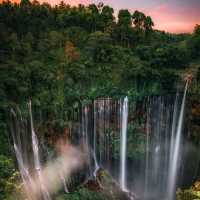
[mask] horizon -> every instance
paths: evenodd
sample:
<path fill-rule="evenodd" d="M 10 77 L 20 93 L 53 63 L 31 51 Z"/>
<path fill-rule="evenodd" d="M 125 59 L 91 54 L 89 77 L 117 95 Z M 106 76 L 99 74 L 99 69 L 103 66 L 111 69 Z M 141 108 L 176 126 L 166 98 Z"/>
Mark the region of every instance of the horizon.
<path fill-rule="evenodd" d="M 199 0 L 174 0 L 176 1 L 170 0 L 165 1 L 163 0 L 139 0 L 141 1 L 135 0 L 100 0 L 102 1 L 97 0 L 65 0 L 64 2 L 72 6 L 76 6 L 79 4 L 88 5 L 93 3 L 98 4 L 99 2 L 103 2 L 105 5 L 109 5 L 113 8 L 115 12 L 115 17 L 120 9 L 127 9 L 132 13 L 136 10 L 140 11 L 151 17 L 155 24 L 154 29 L 171 33 L 190 33 L 194 30 L 195 25 L 200 23 L 200 4 Z M 39 3 L 48 3 L 53 6 L 58 5 L 62 0 L 38 0 Z M 12 3 L 19 3 L 21 0 L 11 0 Z M 0 0 L 1 3 L 4 0 Z"/>

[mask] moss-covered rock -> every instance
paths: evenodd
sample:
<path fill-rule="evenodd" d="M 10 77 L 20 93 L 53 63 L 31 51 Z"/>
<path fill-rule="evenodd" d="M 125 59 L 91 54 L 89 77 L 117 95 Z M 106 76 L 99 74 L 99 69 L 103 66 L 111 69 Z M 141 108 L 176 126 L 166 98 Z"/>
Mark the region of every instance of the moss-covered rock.
<path fill-rule="evenodd" d="M 128 191 L 122 191 L 122 190 L 119 185 L 113 178 L 109 173 L 107 170 L 103 169 L 100 168 L 96 173 L 96 177 L 95 175 L 94 179 L 90 179 L 84 184 L 84 188 L 85 187 L 96 192 L 100 192 L 110 199 L 117 200 L 123 200 L 136 199 L 134 194 Z"/>
<path fill-rule="evenodd" d="M 200 200 L 200 181 L 196 181 L 198 182 L 195 182 L 193 186 L 188 189 L 182 189 L 184 190 L 179 189 L 177 190 L 176 199 L 179 200 Z"/>

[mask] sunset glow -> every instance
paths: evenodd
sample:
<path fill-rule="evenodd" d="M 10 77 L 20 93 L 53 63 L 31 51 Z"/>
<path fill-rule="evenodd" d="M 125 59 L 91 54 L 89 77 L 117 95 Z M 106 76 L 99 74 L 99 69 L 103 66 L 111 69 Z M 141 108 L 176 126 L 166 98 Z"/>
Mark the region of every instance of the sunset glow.
<path fill-rule="evenodd" d="M 115 9 L 116 13 L 120 9 L 129 9 L 132 13 L 135 10 L 139 10 L 143 12 L 147 15 L 151 16 L 155 24 L 155 29 L 164 30 L 168 32 L 178 33 L 183 32 L 192 32 L 195 25 L 200 23 L 200 4 L 199 0 L 169 0 L 167 1 L 157 0 L 158 1 L 150 0 L 100 0 L 102 1 L 96 0 L 65 0 L 64 2 L 73 6 L 80 4 L 89 5 L 87 4 L 93 3 L 98 4 L 98 2 L 102 2 L 111 6 Z M 60 4 L 60 0 L 39 0 L 40 3 L 48 2 L 52 5 Z M 19 2 L 19 0 L 11 0 L 14 2 Z"/>
<path fill-rule="evenodd" d="M 171 5 L 165 4 L 163 4 L 149 10 L 143 11 L 147 14 L 151 16 L 155 23 L 155 28 L 161 30 L 165 30 L 169 32 L 174 32 L 178 33 L 185 32 L 191 32 L 196 24 L 200 22 L 200 14 L 198 10 L 198 8 L 192 7 L 182 7 L 177 9 Z"/>

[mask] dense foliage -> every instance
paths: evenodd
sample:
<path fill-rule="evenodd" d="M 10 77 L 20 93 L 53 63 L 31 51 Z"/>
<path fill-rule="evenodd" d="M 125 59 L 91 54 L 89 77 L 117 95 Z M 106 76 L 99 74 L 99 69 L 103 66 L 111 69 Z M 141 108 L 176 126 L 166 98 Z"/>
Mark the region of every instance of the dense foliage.
<path fill-rule="evenodd" d="M 6 157 L 7 156 L 0 155 L 0 199 L 7 199 L 9 200 L 11 197 L 11 200 L 12 200 L 12 196 L 14 191 L 20 191 L 21 187 L 20 184 L 17 184 L 17 181 L 19 181 L 19 176 L 18 172 L 13 169 L 15 168 L 14 165 L 13 160 Z M 16 198 L 17 200 L 17 197 Z"/>
<path fill-rule="evenodd" d="M 98 192 L 91 191 L 87 189 L 83 188 L 79 188 L 77 191 L 71 194 L 69 194 L 61 195 L 55 198 L 55 200 L 80 200 L 84 199 L 91 200 L 106 200 L 110 199 L 104 194 L 99 193 L 101 192 L 96 193 Z"/>

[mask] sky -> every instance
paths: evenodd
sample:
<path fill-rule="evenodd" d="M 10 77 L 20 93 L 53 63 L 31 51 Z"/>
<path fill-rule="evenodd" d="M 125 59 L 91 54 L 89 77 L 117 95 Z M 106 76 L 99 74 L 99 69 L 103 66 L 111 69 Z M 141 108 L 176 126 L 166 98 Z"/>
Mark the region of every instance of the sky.
<path fill-rule="evenodd" d="M 142 11 L 147 15 L 151 16 L 155 24 L 154 28 L 160 30 L 164 30 L 168 32 L 177 33 L 183 33 L 191 32 L 196 24 L 200 24 L 200 0 L 64 0 L 64 2 L 73 5 L 84 4 L 86 5 L 92 3 L 98 4 L 98 2 L 102 2 L 107 5 L 109 5 L 115 9 L 116 13 L 120 9 L 129 9 L 130 12 L 134 12 L 136 10 Z M 53 5 L 55 4 L 59 4 L 60 0 L 37 0 L 40 2 L 47 2 Z"/>

